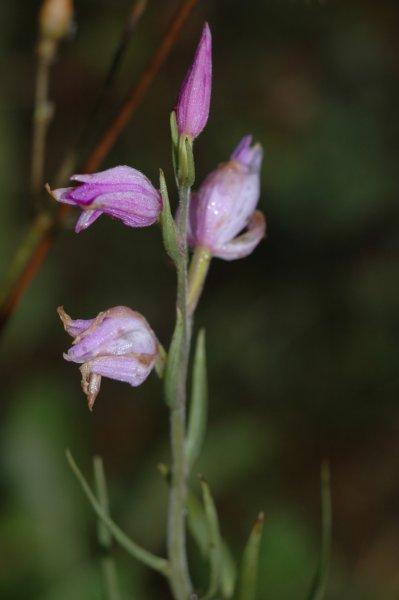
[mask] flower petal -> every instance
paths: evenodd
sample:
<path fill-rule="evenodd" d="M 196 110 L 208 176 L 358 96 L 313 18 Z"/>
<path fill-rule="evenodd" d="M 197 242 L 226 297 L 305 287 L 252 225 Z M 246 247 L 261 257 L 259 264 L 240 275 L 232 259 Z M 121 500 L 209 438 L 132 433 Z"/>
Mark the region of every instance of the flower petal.
<path fill-rule="evenodd" d="M 80 319 L 74 320 L 67 314 L 61 305 L 57 310 L 59 316 L 67 333 L 73 337 L 80 335 L 90 327 L 94 321 L 94 319 Z"/>
<path fill-rule="evenodd" d="M 141 384 L 147 378 L 153 367 L 155 360 L 154 356 L 132 354 L 120 356 L 101 356 L 87 363 L 92 373 L 119 381 L 126 382 L 135 387 Z"/>
<path fill-rule="evenodd" d="M 225 244 L 213 252 L 212 250 L 213 256 L 227 260 L 234 260 L 248 256 L 265 236 L 266 228 L 266 222 L 263 213 L 259 211 L 255 211 L 252 216 L 248 225 L 248 230 L 231 241 Z"/>
<path fill-rule="evenodd" d="M 78 233 L 86 229 L 91 225 L 103 214 L 101 210 L 83 210 L 75 226 L 75 232 Z"/>
<path fill-rule="evenodd" d="M 151 194 L 146 194 L 141 191 L 133 192 L 111 192 L 98 196 L 92 204 L 91 207 L 102 210 L 105 213 L 115 218 L 121 219 L 125 224 L 134 227 L 142 227 L 153 224 L 158 218 L 162 205 L 161 199 L 159 193 L 153 188 Z"/>
<path fill-rule="evenodd" d="M 251 147 L 252 139 L 252 135 L 246 135 L 241 140 L 231 155 L 231 159 L 235 160 L 245 167 L 247 167 L 250 172 L 259 172 L 263 158 L 263 150 L 259 143 Z"/>
<path fill-rule="evenodd" d="M 212 40 L 209 25 L 205 23 L 199 44 L 198 44 L 193 62 L 188 71 L 181 87 L 176 108 L 176 116 L 178 128 L 181 135 L 186 134 L 196 138 L 204 128 L 208 120 L 211 96 L 212 76 Z"/>
<path fill-rule="evenodd" d="M 101 184 L 109 184 L 114 185 L 120 183 L 149 183 L 152 187 L 151 183 L 145 175 L 135 168 L 124 165 L 107 169 L 96 173 L 88 174 L 76 174 L 70 177 L 71 181 L 76 181 L 84 183 Z"/>
<path fill-rule="evenodd" d="M 76 338 L 73 345 L 65 356 L 67 360 L 78 363 L 85 363 L 101 355 L 121 355 L 133 352 L 139 354 L 143 353 L 156 355 L 158 350 L 157 341 L 155 335 L 142 315 L 126 307 L 115 307 L 98 315 L 93 321 L 92 326 Z"/>
<path fill-rule="evenodd" d="M 71 205 L 76 205 L 76 201 L 69 197 L 71 192 L 75 188 L 69 187 L 65 188 L 60 188 L 53 190 L 51 190 L 51 195 L 59 202 Z"/>

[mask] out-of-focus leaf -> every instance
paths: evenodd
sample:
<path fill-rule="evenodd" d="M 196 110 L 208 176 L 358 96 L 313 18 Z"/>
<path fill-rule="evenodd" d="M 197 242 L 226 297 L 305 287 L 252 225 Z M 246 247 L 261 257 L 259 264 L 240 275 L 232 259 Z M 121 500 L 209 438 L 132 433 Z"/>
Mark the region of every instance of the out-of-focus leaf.
<path fill-rule="evenodd" d="M 202 449 L 206 430 L 208 395 L 206 359 L 205 338 L 205 330 L 202 328 L 198 334 L 195 352 L 193 371 L 191 395 L 191 401 L 187 436 L 186 447 L 187 459 L 190 470 L 200 455 Z"/>
<path fill-rule="evenodd" d="M 103 462 L 101 456 L 94 456 L 93 461 L 93 466 L 94 476 L 97 498 L 105 514 L 109 516 L 109 501 Z M 107 549 L 111 546 L 112 536 L 108 527 L 100 520 L 98 522 L 98 539 L 99 543 L 103 548 Z"/>
<path fill-rule="evenodd" d="M 208 558 L 209 538 L 207 521 L 202 503 L 197 498 L 194 493 L 190 491 L 188 495 L 187 506 L 188 527 L 191 534 L 196 543 L 199 548 L 201 553 L 204 558 Z"/>
<path fill-rule="evenodd" d="M 188 528 L 202 555 L 205 559 L 209 559 L 209 530 L 204 508 L 193 492 L 189 492 L 187 505 L 188 513 Z M 226 542 L 222 538 L 221 542 L 220 567 L 220 585 L 223 598 L 228 599 L 232 597 L 234 592 L 237 575 L 237 568 L 230 550 Z"/>
<path fill-rule="evenodd" d="M 211 599 L 219 589 L 221 572 L 221 549 L 222 543 L 220 533 L 217 511 L 211 494 L 209 486 L 205 479 L 202 477 L 200 481 L 208 532 L 208 543 L 207 554 L 209 558 L 210 568 L 210 574 L 208 590 L 203 600 Z"/>
<path fill-rule="evenodd" d="M 34 569 L 38 577 L 49 580 L 61 577 L 74 561 L 83 562 L 88 551 L 88 543 L 83 525 L 84 515 L 75 490 L 71 487 L 62 452 L 68 440 L 77 430 L 68 410 L 69 390 L 67 385 L 61 386 L 59 381 L 49 373 L 28 378 L 15 377 L 13 401 L 2 424 L 1 443 L 1 464 L 2 480 L 7 493 L 4 497 L 4 509 L 8 512 L 7 521 L 1 521 L 4 549 L 4 560 L 11 561 L 12 548 L 25 547 L 24 569 Z M 4 564 L 4 572 L 12 573 L 12 561 Z M 6 534 L 7 524 L 11 531 Z M 10 506 L 7 510 L 7 497 Z"/>
<path fill-rule="evenodd" d="M 222 539 L 221 552 L 221 583 L 220 585 L 223 599 L 228 599 L 232 598 L 234 593 L 237 579 L 237 566 L 235 562 L 229 547 Z"/>
<path fill-rule="evenodd" d="M 154 555 L 137 544 L 126 535 L 103 510 L 101 506 L 76 463 L 68 449 L 66 455 L 67 460 L 82 489 L 90 503 L 96 514 L 109 529 L 117 542 L 130 554 L 135 558 L 147 566 L 165 575 L 167 574 L 168 566 L 167 560 Z"/>
<path fill-rule="evenodd" d="M 321 469 L 321 503 L 322 521 L 321 548 L 320 557 L 318 566 L 309 596 L 309 600 L 322 600 L 325 595 L 327 584 L 331 552 L 332 520 L 331 492 L 330 487 L 330 474 L 328 462 L 323 462 Z"/>
<path fill-rule="evenodd" d="M 238 600 L 255 600 L 256 596 L 259 555 L 263 528 L 264 517 L 263 513 L 260 513 L 257 518 L 253 527 L 251 533 L 244 551 L 240 572 L 238 594 Z"/>

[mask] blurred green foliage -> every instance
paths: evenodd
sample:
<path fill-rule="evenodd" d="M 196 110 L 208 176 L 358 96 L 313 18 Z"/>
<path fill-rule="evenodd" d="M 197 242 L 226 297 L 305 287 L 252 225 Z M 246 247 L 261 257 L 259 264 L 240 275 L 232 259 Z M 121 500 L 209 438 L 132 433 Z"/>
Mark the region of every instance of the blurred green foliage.
<path fill-rule="evenodd" d="M 399 594 L 397 561 L 399 472 L 398 411 L 398 208 L 397 27 L 399 6 L 395 0 L 325 0 L 254 0 L 250 2 L 205 0 L 198 6 L 162 73 L 105 164 L 129 163 L 144 171 L 155 181 L 162 166 L 172 187 L 168 117 L 204 18 L 210 21 L 214 34 L 214 90 L 210 123 L 196 145 L 198 180 L 225 158 L 243 133 L 252 132 L 265 146 L 262 207 L 268 216 L 268 239 L 250 258 L 232 263 L 214 260 L 196 324 L 207 329 L 210 400 L 210 428 L 198 470 L 208 477 L 220 512 L 222 533 L 238 559 L 258 510 L 265 509 L 266 517 L 260 562 L 260 599 L 288 600 L 305 597 L 317 564 L 319 548 L 319 467 L 324 456 L 330 458 L 334 515 L 333 554 L 328 600 L 394 600 Z M 69 445 L 87 474 L 91 474 L 91 455 L 102 454 L 108 476 L 113 518 L 155 552 L 164 553 L 166 491 L 155 465 L 167 458 L 167 414 L 155 376 L 138 390 L 105 380 L 94 414 L 88 413 L 80 388 L 78 370 L 61 359 L 68 342 L 57 320 L 56 307 L 62 303 L 73 316 L 91 316 L 110 305 L 127 304 L 144 313 L 163 342 L 169 340 L 173 314 L 174 276 L 156 229 L 133 232 L 104 218 L 78 237 L 70 229 L 61 236 L 9 325 L 2 342 L 0 598 L 55 600 L 102 598 L 94 519 L 64 460 L 64 449 Z M 1 49 L 6 62 L 0 94 L 1 244 L 3 274 L 33 212 L 28 191 L 30 137 L 35 64 L 35 16 L 40 2 L 0 3 Z M 51 128 L 46 176 L 48 182 L 85 121 L 130 5 L 130 0 L 76 0 L 76 30 L 54 66 L 51 90 L 57 116 Z M 96 131 L 101 129 L 153 50 L 177 2 L 151 1 Z M 168 598 L 164 584 L 114 549 L 125 598 Z M 201 559 L 193 549 L 197 580 L 206 580 Z"/>

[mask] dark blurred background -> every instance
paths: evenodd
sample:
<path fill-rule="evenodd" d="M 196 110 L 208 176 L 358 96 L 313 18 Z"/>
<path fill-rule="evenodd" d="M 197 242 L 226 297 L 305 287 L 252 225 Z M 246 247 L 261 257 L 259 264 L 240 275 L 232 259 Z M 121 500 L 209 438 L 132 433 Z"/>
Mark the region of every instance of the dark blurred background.
<path fill-rule="evenodd" d="M 199 2 L 162 72 L 104 165 L 129 164 L 141 169 L 156 182 L 159 167 L 165 168 L 172 189 L 168 116 L 206 18 L 214 34 L 214 82 L 211 117 L 196 146 L 198 180 L 228 156 L 241 136 L 250 131 L 265 147 L 261 206 L 268 218 L 268 238 L 250 258 L 230 263 L 214 260 L 196 324 L 207 328 L 210 393 L 210 425 L 200 469 L 211 483 L 222 517 L 222 530 L 238 559 L 256 512 L 264 508 L 266 519 L 261 558 L 259 599 L 288 600 L 305 598 L 318 560 L 320 528 L 319 472 L 322 459 L 330 458 L 334 514 L 333 557 L 327 600 L 393 600 L 399 598 L 399 438 L 398 378 L 399 292 L 398 125 L 399 5 L 396 0 L 268 0 Z M 66 464 L 64 450 L 68 445 L 89 477 L 93 452 L 103 455 L 109 481 L 113 516 L 135 539 L 158 553 L 164 553 L 166 490 L 155 466 L 168 456 L 168 416 L 155 375 L 137 390 L 105 379 L 93 415 L 88 412 L 76 368 L 61 359 L 69 341 L 57 318 L 56 307 L 61 304 L 74 316 L 91 317 L 107 307 L 125 303 L 144 313 L 164 344 L 170 338 L 174 308 L 174 273 L 163 253 L 158 228 L 134 231 L 104 217 L 79 237 L 70 228 L 58 240 L 7 329 L 1 345 L 0 597 L 5 599 L 66 600 L 102 598 L 94 518 Z M 2 76 L 0 96 L 1 238 L 1 274 L 5 270 L 33 214 L 28 190 L 35 61 L 36 15 L 40 2 L 3 0 L 0 5 Z M 51 183 L 53 174 L 84 123 L 102 81 L 131 3 L 127 0 L 76 0 L 76 31 L 64 45 L 52 72 L 51 95 L 56 104 L 56 118 L 50 130 L 46 179 Z M 176 1 L 150 0 L 97 129 L 101 129 L 153 52 L 175 8 Z M 115 547 L 124 598 L 168 598 L 162 583 Z M 201 578 L 204 566 L 194 558 L 196 576 Z"/>

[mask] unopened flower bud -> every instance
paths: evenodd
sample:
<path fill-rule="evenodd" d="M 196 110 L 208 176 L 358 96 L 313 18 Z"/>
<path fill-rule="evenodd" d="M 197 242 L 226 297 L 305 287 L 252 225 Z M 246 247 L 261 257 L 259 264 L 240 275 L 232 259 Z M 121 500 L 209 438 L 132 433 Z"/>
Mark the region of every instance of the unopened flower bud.
<path fill-rule="evenodd" d="M 100 172 L 86 175 L 73 175 L 70 180 L 80 183 L 77 187 L 62 188 L 50 191 L 54 198 L 59 202 L 79 207 L 82 213 L 76 224 L 75 229 L 77 233 L 87 228 L 104 213 L 112 217 L 120 220 L 129 227 L 143 227 L 151 225 L 157 220 L 162 209 L 162 201 L 160 193 L 140 171 L 127 166 L 120 166 Z"/>
<path fill-rule="evenodd" d="M 67 360 L 81 365 L 80 369 L 82 376 L 82 388 L 87 397 L 90 411 L 92 409 L 96 398 L 100 390 L 101 378 L 105 377 L 127 383 L 135 387 L 141 384 L 147 378 L 154 366 L 159 352 L 159 345 L 156 337 L 146 320 L 141 314 L 123 306 L 119 306 L 106 310 L 93 319 L 81 319 L 73 320 L 67 315 L 62 307 L 57 309 L 65 329 L 74 339 L 72 347 L 63 356 Z"/>
<path fill-rule="evenodd" d="M 180 135 L 188 135 L 194 139 L 202 132 L 208 120 L 210 104 L 212 79 L 212 42 L 211 33 L 208 24 L 205 23 L 200 41 L 195 54 L 194 60 L 189 70 L 181 87 L 176 108 L 176 117 L 178 129 Z"/>
<path fill-rule="evenodd" d="M 68 35 L 71 28 L 73 17 L 73 4 L 72 0 L 44 0 L 41 7 L 39 15 L 39 23 L 41 36 L 50 40 L 57 41 Z"/>
<path fill-rule="evenodd" d="M 227 260 L 232 260 L 244 257 L 250 254 L 265 235 L 265 219 L 262 213 L 256 209 L 260 194 L 260 171 L 263 154 L 262 147 L 258 144 L 251 146 L 251 136 L 245 136 L 234 151 L 229 162 L 219 165 L 217 169 L 210 173 L 201 185 L 197 192 L 193 192 L 190 206 L 189 243 L 193 246 L 201 246 L 209 250 L 211 255 Z M 248 230 L 241 233 L 244 229 Z"/>

